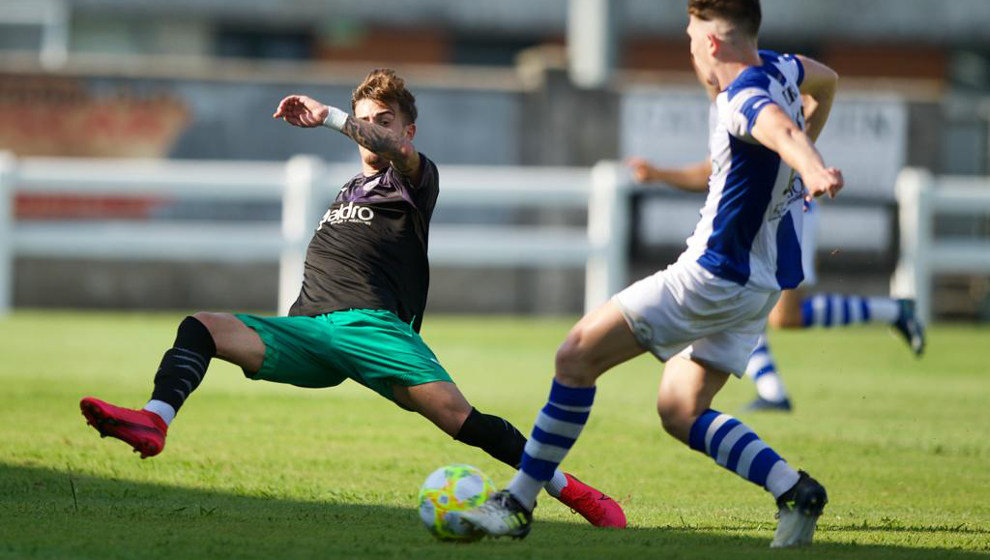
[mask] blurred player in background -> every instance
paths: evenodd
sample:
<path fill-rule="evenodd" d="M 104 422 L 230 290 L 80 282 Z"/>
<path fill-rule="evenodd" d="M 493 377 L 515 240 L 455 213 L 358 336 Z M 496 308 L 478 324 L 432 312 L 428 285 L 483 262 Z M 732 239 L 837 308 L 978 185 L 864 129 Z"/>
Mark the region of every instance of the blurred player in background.
<path fill-rule="evenodd" d="M 779 301 L 769 316 L 769 324 L 775 328 L 788 329 L 799 329 L 819 326 L 827 328 L 874 322 L 889 324 L 901 334 L 915 355 L 921 356 L 925 343 L 923 324 L 916 317 L 914 300 L 818 293 L 808 296 L 804 290 L 815 285 L 817 278 L 815 260 L 817 241 L 818 210 L 816 201 L 806 202 L 801 244 L 804 279 L 800 288 L 783 291 Z M 747 406 L 746 410 L 768 410 L 791 411 L 792 404 L 764 335 L 760 339 L 750 358 L 745 375 L 755 382 L 758 396 Z M 692 192 L 708 192 L 712 168 L 710 159 L 688 166 L 677 168 L 657 168 L 643 158 L 633 157 L 627 160 L 627 164 L 632 170 L 634 179 L 640 183 L 664 183 L 679 189 Z M 834 80 L 823 80 L 818 88 L 813 90 L 806 86 L 802 90 L 806 134 L 814 141 L 818 138 L 829 115 L 837 84 L 836 75 Z M 714 92 L 706 87 L 710 97 L 714 100 Z M 829 70 L 823 67 L 822 74 Z"/>
<path fill-rule="evenodd" d="M 283 98 L 273 116 L 305 129 L 325 126 L 342 133 L 358 143 L 363 171 L 343 186 L 318 226 L 307 250 L 302 291 L 286 317 L 261 317 L 253 315 L 197 312 L 180 323 L 174 346 L 165 353 L 155 378 L 152 397 L 142 411 L 122 408 L 88 396 L 79 403 L 86 420 L 104 436 L 116 437 L 131 445 L 144 458 L 162 452 L 167 429 L 188 396 L 200 384 L 214 356 L 240 366 L 248 378 L 315 388 L 333 387 L 350 378 L 408 410 L 418 412 L 456 440 L 475 446 L 514 468 L 520 464 L 526 439 L 515 427 L 500 417 L 481 413 L 470 405 L 419 334 L 426 303 L 429 280 L 427 249 L 429 225 L 440 188 L 436 165 L 413 147 L 417 114 L 414 97 L 392 70 L 375 70 L 352 92 L 353 115 L 298 94 Z M 625 527 L 623 510 L 611 498 L 557 469 L 544 485 L 550 494 L 597 526 Z"/>
<path fill-rule="evenodd" d="M 713 458 L 717 464 L 766 489 L 777 502 L 779 522 L 771 547 L 809 544 L 828 497 L 824 487 L 804 472 L 796 471 L 742 422 L 709 407 L 731 374 L 742 376 L 782 290 L 797 288 L 803 278 L 801 237 L 804 200 L 823 195 L 835 196 L 844 185 L 840 170 L 827 167 L 803 128 L 805 123 L 801 93 L 815 96 L 835 88 L 835 72 L 807 58 L 758 51 L 757 38 L 761 17 L 759 0 L 688 0 L 690 51 L 699 79 L 716 94 L 712 110 L 710 187 L 700 220 L 681 258 L 669 268 L 630 286 L 580 320 L 557 351 L 555 376 L 546 406 L 539 412 L 519 470 L 507 487 L 479 507 L 461 514 L 465 521 L 493 536 L 524 537 L 530 530 L 536 496 L 578 438 L 591 412 L 597 378 L 613 367 L 647 351 L 666 363 L 656 403 L 665 431 L 692 448 Z"/>

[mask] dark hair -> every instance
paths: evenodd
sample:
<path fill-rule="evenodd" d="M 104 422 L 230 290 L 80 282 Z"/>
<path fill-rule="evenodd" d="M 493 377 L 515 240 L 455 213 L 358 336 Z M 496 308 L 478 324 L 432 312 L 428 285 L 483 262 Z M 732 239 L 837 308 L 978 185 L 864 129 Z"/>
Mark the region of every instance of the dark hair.
<path fill-rule="evenodd" d="M 374 69 L 352 93 L 352 112 L 359 100 L 370 99 L 387 104 L 396 103 L 408 123 L 415 123 L 417 116 L 417 111 L 413 94 L 406 89 L 403 79 L 397 76 L 393 69 Z"/>
<path fill-rule="evenodd" d="M 753 38 L 757 37 L 762 17 L 760 0 L 688 0 L 688 13 L 702 20 L 709 21 L 716 19 L 722 19 L 736 26 L 742 33 Z"/>

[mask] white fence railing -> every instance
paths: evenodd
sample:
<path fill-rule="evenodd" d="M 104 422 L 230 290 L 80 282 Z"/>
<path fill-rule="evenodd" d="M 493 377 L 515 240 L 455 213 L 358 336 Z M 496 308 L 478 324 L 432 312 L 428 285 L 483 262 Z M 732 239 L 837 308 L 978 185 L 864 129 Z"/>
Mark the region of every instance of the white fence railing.
<path fill-rule="evenodd" d="M 892 294 L 916 297 L 919 315 L 926 321 L 930 322 L 932 315 L 933 276 L 939 273 L 990 274 L 990 239 L 938 239 L 935 234 L 935 216 L 990 216 L 990 179 L 963 177 L 935 177 L 926 170 L 908 168 L 900 174 L 896 187 L 896 194 L 899 206 L 900 240 L 901 255 L 891 285 Z"/>
<path fill-rule="evenodd" d="M 13 263 L 16 256 L 130 261 L 157 260 L 239 262 L 280 262 L 278 308 L 283 314 L 297 295 L 302 277 L 305 248 L 320 217 L 341 186 L 357 172 L 354 165 L 326 164 L 317 158 L 301 155 L 284 162 L 238 162 L 107 160 L 36 158 L 19 159 L 0 153 L 0 315 L 12 307 Z M 628 263 L 630 201 L 619 164 L 605 161 L 592 168 L 443 166 L 440 170 L 441 194 L 438 205 L 459 205 L 480 208 L 520 207 L 588 209 L 588 227 L 559 227 L 496 225 L 451 225 L 435 222 L 431 228 L 430 262 L 450 266 L 515 267 L 586 267 L 586 308 L 597 306 L 625 285 Z M 14 193 L 152 197 L 189 200 L 282 202 L 282 222 L 117 221 L 17 221 L 12 217 Z"/>

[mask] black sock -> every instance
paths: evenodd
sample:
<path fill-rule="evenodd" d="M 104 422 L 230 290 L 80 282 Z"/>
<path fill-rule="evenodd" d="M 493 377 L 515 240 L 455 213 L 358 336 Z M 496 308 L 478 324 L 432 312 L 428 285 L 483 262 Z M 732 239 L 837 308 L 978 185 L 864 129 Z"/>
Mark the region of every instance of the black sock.
<path fill-rule="evenodd" d="M 179 326 L 173 347 L 165 352 L 154 380 L 154 389 L 151 398 L 165 402 L 178 411 L 191 392 L 197 388 L 202 380 L 211 360 L 216 354 L 216 346 L 211 334 L 204 324 L 192 316 L 185 318 Z"/>
<path fill-rule="evenodd" d="M 471 412 L 462 425 L 454 439 L 473 446 L 480 448 L 493 457 L 513 468 L 518 468 L 520 464 L 527 439 L 511 424 L 500 417 L 481 413 L 474 407 Z"/>

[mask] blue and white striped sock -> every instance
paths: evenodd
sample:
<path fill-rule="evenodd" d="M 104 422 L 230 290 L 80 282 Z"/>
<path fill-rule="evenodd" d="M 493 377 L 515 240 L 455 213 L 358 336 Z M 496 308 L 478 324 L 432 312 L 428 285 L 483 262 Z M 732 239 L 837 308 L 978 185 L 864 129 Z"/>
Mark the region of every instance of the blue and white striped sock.
<path fill-rule="evenodd" d="M 709 409 L 702 413 L 692 426 L 689 438 L 689 447 L 713 457 L 716 463 L 746 479 L 765 488 L 776 498 L 794 486 L 799 478 L 798 473 L 791 467 L 771 448 L 766 444 L 748 427 L 732 416 Z"/>
<path fill-rule="evenodd" d="M 852 324 L 875 322 L 881 322 L 890 324 L 896 322 L 900 318 L 901 305 L 896 299 L 882 297 L 864 297 L 853 295 L 815 294 L 805 299 L 801 304 L 802 314 L 802 320 L 805 327 L 819 326 L 826 327 L 844 326 Z"/>
<path fill-rule="evenodd" d="M 538 415 L 532 433 L 525 446 L 520 469 L 507 487 L 510 493 L 531 511 L 534 506 L 536 498 L 545 483 L 553 477 L 555 471 L 575 442 L 588 419 L 595 395 L 595 387 L 583 388 L 576 388 L 563 385 L 554 380 L 551 389 L 548 401 Z"/>
<path fill-rule="evenodd" d="M 754 381 L 759 396 L 764 399 L 775 402 L 780 402 L 787 399 L 787 393 L 783 383 L 776 369 L 772 354 L 769 348 L 765 334 L 759 338 L 757 346 L 752 353 L 749 358 L 745 374 Z"/>

